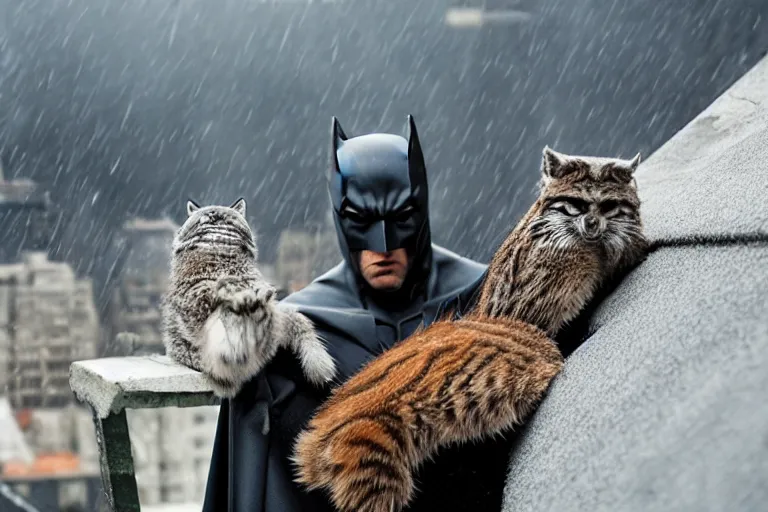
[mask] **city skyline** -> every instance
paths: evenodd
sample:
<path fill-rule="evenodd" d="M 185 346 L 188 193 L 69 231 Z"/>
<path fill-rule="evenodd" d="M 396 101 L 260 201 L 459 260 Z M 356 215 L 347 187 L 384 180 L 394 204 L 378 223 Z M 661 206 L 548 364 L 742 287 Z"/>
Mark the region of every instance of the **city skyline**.
<path fill-rule="evenodd" d="M 75 400 L 68 385 L 69 366 L 73 361 L 100 357 L 164 353 L 160 326 L 161 316 L 159 303 L 166 286 L 172 238 L 179 225 L 166 217 L 154 219 L 135 217 L 126 220 L 115 239 L 121 258 L 115 265 L 113 292 L 101 314 L 97 309 L 95 292 L 90 277 L 77 275 L 71 262 L 50 260 L 48 248 L 40 243 L 50 240 L 45 214 L 50 205 L 38 202 L 32 194 L 18 194 L 19 190 L 46 194 L 31 180 L 0 181 L 0 191 L 14 190 L 13 202 L 0 194 L 0 216 L 12 209 L 20 222 L 12 227 L 20 245 L 14 256 L 0 262 L 0 370 L 0 424 L 12 435 L 0 444 L 0 483 L 39 506 L 76 507 L 72 511 L 101 506 L 98 452 L 90 411 Z M 128 417 L 141 504 L 150 507 L 168 503 L 195 508 L 202 501 L 219 407 L 191 409 L 172 408 L 130 411 Z M 310 232 L 286 229 L 279 239 L 277 263 L 261 262 L 266 275 L 286 294 L 307 285 L 328 259 L 329 243 L 336 244 L 332 231 Z"/>

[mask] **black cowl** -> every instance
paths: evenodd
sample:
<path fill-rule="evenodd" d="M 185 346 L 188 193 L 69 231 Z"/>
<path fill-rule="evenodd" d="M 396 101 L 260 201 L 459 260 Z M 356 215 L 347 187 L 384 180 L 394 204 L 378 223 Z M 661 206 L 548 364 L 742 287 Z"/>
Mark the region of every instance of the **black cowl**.
<path fill-rule="evenodd" d="M 428 279 L 431 266 L 431 238 L 428 205 L 428 188 L 424 158 L 413 118 L 408 116 L 408 139 L 393 134 L 375 133 L 348 138 L 335 117 L 332 121 L 331 161 L 328 176 L 328 185 L 333 208 L 335 225 L 342 255 L 354 273 L 360 286 L 365 286 L 359 270 L 358 252 L 364 250 L 386 252 L 401 248 L 405 248 L 409 259 L 409 272 L 401 289 L 391 295 L 407 301 L 422 291 Z"/>

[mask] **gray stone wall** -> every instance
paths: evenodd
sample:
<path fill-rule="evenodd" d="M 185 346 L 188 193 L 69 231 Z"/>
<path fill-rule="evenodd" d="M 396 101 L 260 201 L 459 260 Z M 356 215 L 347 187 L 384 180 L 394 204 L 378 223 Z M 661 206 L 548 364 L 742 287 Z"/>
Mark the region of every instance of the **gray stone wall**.
<path fill-rule="evenodd" d="M 599 307 L 590 322 L 590 336 L 568 359 L 563 372 L 554 381 L 548 396 L 518 439 L 511 458 L 504 507 L 504 512 L 635 511 L 716 512 L 765 510 L 768 499 L 768 401 L 764 398 L 768 387 L 768 159 L 768 61 L 767 57 L 644 163 L 637 176 L 645 220 L 656 249 Z"/>

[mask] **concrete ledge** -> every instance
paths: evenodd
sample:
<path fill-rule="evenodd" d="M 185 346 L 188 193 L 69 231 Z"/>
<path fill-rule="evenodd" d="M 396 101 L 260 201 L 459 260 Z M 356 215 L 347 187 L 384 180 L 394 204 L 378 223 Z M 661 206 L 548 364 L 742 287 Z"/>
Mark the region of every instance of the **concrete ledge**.
<path fill-rule="evenodd" d="M 768 238 L 768 209 L 765 204 L 768 193 L 768 173 L 765 168 L 768 143 L 768 58 L 764 58 L 729 89 L 640 165 L 637 178 L 647 234 L 652 240 L 665 243 L 693 239 L 711 239 Z"/>
<path fill-rule="evenodd" d="M 205 377 L 199 372 L 177 364 L 166 356 L 157 355 L 140 357 L 120 357 L 99 359 L 76 362 L 70 366 L 70 386 L 78 400 L 89 404 L 100 419 L 119 412 L 127 408 L 192 407 L 211 405 L 217 405 L 219 401 Z"/>

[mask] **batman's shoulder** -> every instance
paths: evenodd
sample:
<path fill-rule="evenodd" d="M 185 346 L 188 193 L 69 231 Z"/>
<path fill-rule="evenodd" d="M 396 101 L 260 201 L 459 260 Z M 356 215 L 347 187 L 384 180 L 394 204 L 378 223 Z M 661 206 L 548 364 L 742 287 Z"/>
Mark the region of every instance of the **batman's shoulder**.
<path fill-rule="evenodd" d="M 457 254 L 440 246 L 433 245 L 434 276 L 431 277 L 434 279 L 433 296 L 443 296 L 458 295 L 466 290 L 475 288 L 484 277 L 488 266 Z"/>
<path fill-rule="evenodd" d="M 340 339 L 349 340 L 375 339 L 375 318 L 362 307 L 355 283 L 346 263 L 342 262 L 300 290 L 281 300 L 279 304 L 291 307 L 309 318 L 327 341 L 333 342 Z"/>
<path fill-rule="evenodd" d="M 351 281 L 347 270 L 346 263 L 342 262 L 317 278 L 300 290 L 293 293 L 281 300 L 281 304 L 289 305 L 301 310 L 308 308 L 322 307 L 336 309 L 356 309 L 360 307 L 359 298 L 356 297 L 354 285 Z"/>
<path fill-rule="evenodd" d="M 431 290 L 431 301 L 441 303 L 440 310 L 453 309 L 460 311 L 464 311 L 473 303 L 481 284 L 485 277 L 487 270 L 487 265 L 478 262 L 459 255 L 447 249 L 433 244 L 433 270 Z"/>
<path fill-rule="evenodd" d="M 294 308 L 308 317 L 327 337 L 334 338 L 340 335 L 345 338 L 356 339 L 375 338 L 375 319 L 361 304 L 354 279 L 346 263 L 342 262 L 302 289 L 281 300 L 281 303 Z M 429 287 L 430 291 L 428 301 L 431 306 L 427 309 L 441 311 L 447 308 L 463 312 L 473 301 L 487 270 L 487 266 L 433 244 L 433 261 Z"/>
<path fill-rule="evenodd" d="M 347 310 L 349 312 L 362 309 L 357 292 L 346 263 L 342 262 L 302 289 L 284 298 L 281 302 L 301 310 L 323 308 Z M 450 297 L 473 291 L 477 288 L 484 277 L 488 266 L 460 255 L 433 243 L 433 264 L 430 279 L 431 299 Z"/>

